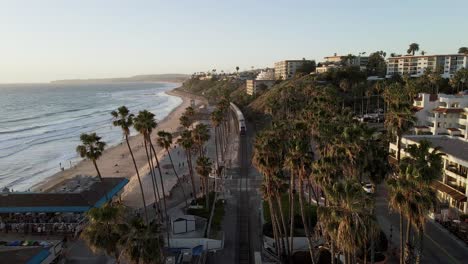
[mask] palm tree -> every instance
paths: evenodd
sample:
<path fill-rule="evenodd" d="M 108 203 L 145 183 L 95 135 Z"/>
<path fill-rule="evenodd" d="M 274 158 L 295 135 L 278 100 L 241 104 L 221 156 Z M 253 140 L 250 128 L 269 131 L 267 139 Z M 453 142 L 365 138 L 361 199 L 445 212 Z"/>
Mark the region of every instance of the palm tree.
<path fill-rule="evenodd" d="M 141 192 L 142 200 L 144 208 L 146 223 L 149 223 L 149 221 L 144 193 L 140 175 L 134 156 L 132 149 L 129 142 L 130 129 L 133 125 L 133 121 L 134 115 L 130 113 L 127 107 L 121 105 L 116 111 L 112 111 L 111 114 L 113 117 L 113 125 L 121 128 L 124 137 L 132 159 L 137 176 Z"/>
<path fill-rule="evenodd" d="M 106 204 L 100 208 L 92 208 L 86 213 L 89 223 L 85 228 L 81 236 L 87 243 L 94 252 L 102 250 L 106 252 L 107 255 L 115 257 L 118 264 L 119 259 L 119 253 L 118 246 L 123 234 L 121 231 L 124 224 L 123 217 L 123 207 L 120 205 L 114 205 Z"/>
<path fill-rule="evenodd" d="M 219 135 L 218 137 L 219 131 L 219 127 L 221 124 L 223 118 L 222 113 L 222 112 L 218 109 L 211 113 L 211 122 L 213 125 L 215 129 L 215 134 L 214 132 L 215 138 L 215 151 L 216 157 L 215 161 L 217 170 L 219 169 L 219 163 L 218 161 L 219 157 L 218 153 L 218 149 Z"/>
<path fill-rule="evenodd" d="M 196 125 L 192 132 L 193 140 L 195 145 L 198 149 L 199 153 L 199 156 L 202 157 L 204 156 L 204 144 L 209 140 L 210 136 L 209 129 L 207 125 L 201 123 Z"/>
<path fill-rule="evenodd" d="M 459 54 L 466 54 L 464 55 L 468 54 L 468 47 L 460 47 L 458 51 Z"/>
<path fill-rule="evenodd" d="M 419 44 L 415 43 L 411 43 L 409 46 L 409 47 L 407 51 L 408 54 L 412 54 L 414 56 L 417 51 L 419 51 Z"/>
<path fill-rule="evenodd" d="M 179 119 L 180 123 L 184 128 L 188 129 L 190 127 L 191 123 L 190 119 L 189 118 L 186 114 L 182 114 Z"/>
<path fill-rule="evenodd" d="M 432 183 L 442 175 L 443 164 L 442 163 L 442 154 L 439 147 L 435 147 L 430 151 L 431 145 L 429 141 L 423 140 L 416 144 L 408 146 L 406 152 L 410 155 L 404 158 L 400 166 L 400 172 L 402 178 L 404 176 L 415 183 L 409 191 L 409 196 L 407 200 L 407 213 L 408 222 L 414 224 L 418 231 L 419 235 L 419 244 L 417 257 L 420 262 L 422 251 L 424 225 L 426 220 L 425 216 L 429 213 L 429 210 L 433 209 L 436 203 L 436 195 L 431 187 Z M 407 235 L 406 244 L 410 244 L 409 235 Z M 406 234 L 410 234 L 408 230 Z"/>
<path fill-rule="evenodd" d="M 324 225 L 330 225 L 329 220 L 334 218 L 336 222 L 332 223 L 336 227 L 336 244 L 345 254 L 345 263 L 350 263 L 351 256 L 356 254 L 356 252 L 366 244 L 370 234 L 370 228 L 368 225 L 372 218 L 369 210 L 371 206 L 369 197 L 367 196 L 358 182 L 346 180 L 337 182 L 325 189 L 326 195 L 329 199 L 331 205 L 318 208 L 319 222 L 324 220 Z"/>
<path fill-rule="evenodd" d="M 193 173 L 192 158 L 192 153 L 194 145 L 192 134 L 192 130 L 184 130 L 181 135 L 177 142 L 180 145 L 184 148 L 186 155 L 187 161 L 187 165 L 189 170 L 189 174 L 191 179 L 192 189 L 192 194 L 195 199 L 197 195 L 197 194 L 194 177 Z"/>
<path fill-rule="evenodd" d="M 212 163 L 208 157 L 200 156 L 199 158 L 198 156 L 196 170 L 199 175 L 200 176 L 204 186 L 203 188 L 205 193 L 205 199 L 206 205 L 205 203 L 205 208 L 208 212 L 209 208 L 209 200 L 208 179 L 210 172 L 211 174 L 212 168 Z"/>
<path fill-rule="evenodd" d="M 455 73 L 455 75 L 450 79 L 450 83 L 453 88 L 453 90 L 456 90 L 457 92 L 462 91 L 466 88 L 466 84 L 468 83 L 468 69 L 463 68 L 459 70 Z"/>
<path fill-rule="evenodd" d="M 147 159 L 148 165 L 150 169 L 150 173 L 152 182 L 153 194 L 154 196 L 156 209 L 159 210 L 160 195 L 157 183 L 151 156 L 150 155 L 151 150 L 149 150 L 148 141 L 149 133 L 149 129 L 152 129 L 153 124 L 152 117 L 153 119 L 153 114 L 146 110 L 140 111 L 138 115 L 134 118 L 134 128 L 141 134 L 143 138 L 143 142 Z"/>
<path fill-rule="evenodd" d="M 415 122 L 415 118 L 413 114 L 410 109 L 410 105 L 406 103 L 401 103 L 395 104 L 391 103 L 385 117 L 385 124 L 388 128 L 397 138 L 397 149 L 396 158 L 399 165 L 401 158 L 401 142 L 403 134 L 410 129 L 411 125 Z"/>
<path fill-rule="evenodd" d="M 268 203 L 272 225 L 274 237 L 280 251 L 277 252 L 278 256 L 283 256 L 283 253 L 290 255 L 288 248 L 284 243 L 286 238 L 286 244 L 288 241 L 288 233 L 282 208 L 280 190 L 281 188 L 279 182 L 275 177 L 280 172 L 282 156 L 281 152 L 282 144 L 280 139 L 275 131 L 271 130 L 267 130 L 257 134 L 254 144 L 254 152 L 252 161 L 254 165 L 263 175 L 263 186 L 262 191 L 264 198 Z M 278 208 L 282 217 L 278 217 L 276 208 Z M 276 197 L 277 206 L 274 205 Z"/>
<path fill-rule="evenodd" d="M 79 154 L 81 158 L 85 158 L 92 161 L 98 175 L 100 181 L 102 181 L 102 177 L 97 164 L 97 160 L 102 156 L 106 143 L 101 141 L 101 137 L 97 136 L 97 134 L 95 133 L 88 134 L 84 133 L 80 135 L 80 139 L 83 145 L 78 145 L 76 148 L 77 153 Z"/>
<path fill-rule="evenodd" d="M 158 146 L 166 150 L 167 153 L 171 163 L 173 170 L 173 171 L 181 185 L 185 203 L 186 203 L 186 207 L 188 208 L 187 198 L 186 196 L 185 189 L 183 185 L 183 182 L 181 181 L 177 172 L 174 165 L 170 151 L 171 146 L 173 142 L 173 138 L 171 133 L 162 130 L 158 132 L 158 138 L 157 140 Z"/>
<path fill-rule="evenodd" d="M 403 232 L 404 228 L 403 217 L 405 213 L 406 208 L 407 194 L 409 183 L 409 181 L 403 178 L 396 179 L 391 177 L 387 182 L 389 197 L 389 207 L 395 211 L 399 213 L 399 219 L 400 225 L 399 223 L 400 241 L 400 264 L 404 264 L 404 236 Z"/>
<path fill-rule="evenodd" d="M 123 236 L 120 243 L 123 248 L 121 254 L 123 254 L 130 260 L 136 263 L 142 262 L 143 263 L 161 263 L 163 260 L 163 239 L 162 239 L 159 225 L 153 222 L 149 226 L 145 225 L 140 218 L 135 218 L 130 220 L 123 230 Z"/>
<path fill-rule="evenodd" d="M 293 237 L 294 227 L 294 206 L 295 176 L 297 173 L 299 186 L 299 199 L 301 215 L 309 247 L 309 251 L 313 264 L 315 258 L 314 249 L 307 219 L 305 214 L 303 181 L 306 181 L 307 175 L 306 169 L 311 165 L 313 158 L 310 153 L 309 148 L 309 144 L 310 140 L 307 134 L 308 129 L 306 123 L 298 122 L 293 125 L 293 129 L 290 134 L 289 148 L 285 160 L 285 165 L 290 171 L 291 180 L 290 181 L 290 222 L 291 224 L 290 229 L 291 237 Z M 290 252 L 293 252 L 293 239 L 290 240 Z"/>

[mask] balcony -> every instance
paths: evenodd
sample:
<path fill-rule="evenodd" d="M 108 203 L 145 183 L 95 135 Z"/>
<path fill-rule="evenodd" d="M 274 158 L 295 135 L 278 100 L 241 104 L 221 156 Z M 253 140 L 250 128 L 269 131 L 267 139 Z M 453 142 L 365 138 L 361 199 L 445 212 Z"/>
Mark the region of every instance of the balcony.
<path fill-rule="evenodd" d="M 449 166 L 446 166 L 445 170 L 450 172 L 454 174 L 455 175 L 449 175 L 452 176 L 466 178 L 468 177 L 467 172 L 462 170 L 456 166 L 452 165 L 447 165 Z M 450 174 L 449 172 L 448 174 Z"/>

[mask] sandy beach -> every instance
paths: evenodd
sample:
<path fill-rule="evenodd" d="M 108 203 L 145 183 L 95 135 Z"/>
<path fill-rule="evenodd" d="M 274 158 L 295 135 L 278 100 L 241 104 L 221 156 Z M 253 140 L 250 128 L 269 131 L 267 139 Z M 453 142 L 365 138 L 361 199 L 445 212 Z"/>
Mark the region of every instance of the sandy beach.
<path fill-rule="evenodd" d="M 122 199 L 125 204 L 132 207 L 138 207 L 142 206 L 140 190 L 134 167 L 126 144 L 121 144 L 107 148 L 102 156 L 97 162 L 100 170 L 103 177 L 125 177 L 130 181 L 127 185 L 122 195 Z M 96 171 L 91 161 L 83 160 L 73 167 L 57 173 L 33 187 L 33 191 L 39 191 L 46 192 L 52 189 L 56 189 L 64 180 L 72 178 L 78 175 L 84 175 L 97 176 Z M 130 136 L 130 142 L 140 174 L 143 183 L 146 199 L 148 204 L 154 202 L 154 197 L 151 185 L 151 177 L 149 177 L 149 168 L 147 162 L 146 154 L 143 145 L 143 139 L 141 135 Z M 179 122 L 179 118 L 185 110 L 190 104 L 190 98 L 185 94 L 174 90 L 166 93 L 171 95 L 180 97 L 183 101 L 180 105 L 173 110 L 168 116 L 158 122 L 158 126 L 152 135 L 153 144 L 156 144 L 157 131 L 164 130 L 172 133 L 176 132 L 180 126 Z M 163 178 L 166 194 L 167 196 L 171 189 L 177 182 L 177 178 L 172 174 L 169 166 L 170 162 L 165 158 L 166 152 L 155 145 L 163 170 Z M 177 168 L 183 161 L 185 156 L 181 154 L 184 151 L 174 144 L 171 153 Z M 200 104 L 200 100 L 195 100 L 196 104 Z"/>

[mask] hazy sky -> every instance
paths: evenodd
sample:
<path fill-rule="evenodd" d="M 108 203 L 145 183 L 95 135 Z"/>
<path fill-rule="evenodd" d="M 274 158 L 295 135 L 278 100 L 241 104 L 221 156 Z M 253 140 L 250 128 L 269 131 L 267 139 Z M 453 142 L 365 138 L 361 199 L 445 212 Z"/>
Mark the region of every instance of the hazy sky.
<path fill-rule="evenodd" d="M 224 0 L 213 1 L 203 0 L 129 1 L 107 0 L 28 0 L 0 0 L 0 83 L 11 82 L 42 82 L 58 79 L 81 78 L 116 77 L 155 73 L 189 73 L 214 69 L 232 71 L 237 65 L 243 68 L 272 66 L 276 60 L 310 58 L 318 60 L 335 52 L 343 54 L 381 50 L 400 53 L 405 52 L 409 43 L 417 42 L 426 53 L 454 53 L 461 46 L 468 46 L 468 0 L 462 0 L 384 0 L 328 0 L 324 1 Z"/>

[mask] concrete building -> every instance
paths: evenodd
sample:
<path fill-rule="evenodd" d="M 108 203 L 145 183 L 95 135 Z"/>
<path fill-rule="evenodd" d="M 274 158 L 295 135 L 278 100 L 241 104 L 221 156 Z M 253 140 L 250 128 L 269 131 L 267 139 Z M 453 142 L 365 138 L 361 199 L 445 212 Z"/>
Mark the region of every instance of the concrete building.
<path fill-rule="evenodd" d="M 268 70 L 261 71 L 257 76 L 255 80 L 246 80 L 246 93 L 250 95 L 254 95 L 260 89 L 268 89 L 272 87 L 274 85 L 275 81 L 275 71 L 271 69 L 266 69 Z"/>
<path fill-rule="evenodd" d="M 421 135 L 412 135 L 410 136 L 403 136 L 402 141 L 401 158 L 405 157 L 407 155 L 405 149 L 410 145 L 417 144 L 422 140 L 426 140 L 430 142 L 433 147 L 440 147 L 440 151 L 445 154 L 443 157 L 443 172 L 439 180 L 434 183 L 433 186 L 437 191 L 437 195 L 443 206 L 441 207 L 447 206 L 467 215 L 468 211 L 467 199 L 468 195 L 468 142 L 457 137 L 445 136 Z M 390 155 L 395 158 L 396 157 L 397 149 L 396 143 L 390 143 Z"/>
<path fill-rule="evenodd" d="M 309 60 L 283 60 L 285 61 L 276 62 L 275 65 L 275 79 L 279 80 L 280 79 L 284 80 L 292 78 L 295 74 L 298 68 L 302 66 L 305 62 L 312 62 Z"/>
<path fill-rule="evenodd" d="M 468 141 L 468 124 L 467 120 L 468 114 L 468 95 L 466 94 L 451 95 L 441 94 L 427 94 L 421 93 L 414 99 L 413 106 L 417 120 L 414 130 L 415 134 L 447 135 L 457 137 L 465 141 Z"/>
<path fill-rule="evenodd" d="M 323 73 L 327 72 L 332 69 L 336 69 L 340 67 L 339 66 L 334 64 L 328 64 L 330 65 L 325 65 L 318 67 L 316 67 L 316 73 Z"/>
<path fill-rule="evenodd" d="M 356 66 L 363 67 L 365 68 L 367 66 L 369 57 L 365 56 L 354 56 L 354 58 L 347 62 L 349 65 L 350 66 Z M 324 57 L 325 61 L 325 64 L 331 64 L 340 65 L 347 57 L 348 56 L 338 55 L 335 54 L 334 56 L 330 56 Z"/>
<path fill-rule="evenodd" d="M 433 71 L 441 71 L 441 76 L 444 78 L 451 78 L 459 70 L 463 68 L 468 68 L 468 55 L 462 54 L 449 54 L 447 55 L 426 55 L 416 56 L 408 55 L 388 58 L 387 63 L 387 78 L 397 74 L 400 75 L 408 74 L 412 77 L 419 77 L 424 73 L 426 69 L 430 69 Z"/>
<path fill-rule="evenodd" d="M 257 93 L 260 89 L 269 89 L 274 85 L 275 81 L 276 80 L 246 80 L 246 93 L 249 95 L 253 95 Z"/>

